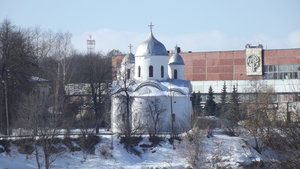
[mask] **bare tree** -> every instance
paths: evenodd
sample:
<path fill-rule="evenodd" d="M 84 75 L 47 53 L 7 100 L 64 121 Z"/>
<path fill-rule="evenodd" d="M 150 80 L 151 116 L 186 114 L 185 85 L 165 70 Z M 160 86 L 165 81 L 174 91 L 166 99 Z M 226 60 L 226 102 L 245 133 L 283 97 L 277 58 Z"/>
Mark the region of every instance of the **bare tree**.
<path fill-rule="evenodd" d="M 53 97 L 41 97 L 33 93 L 23 97 L 22 103 L 19 107 L 20 110 L 18 116 L 18 126 L 28 130 L 29 134 L 34 142 L 36 162 L 39 169 L 43 168 L 48 169 L 52 166 L 51 165 L 62 152 L 54 146 L 55 140 L 57 135 L 60 132 L 59 127 L 61 123 L 61 119 L 60 114 L 51 110 L 53 103 Z"/>
<path fill-rule="evenodd" d="M 110 97 L 109 97 L 111 81 L 111 65 L 110 58 L 104 57 L 99 54 L 97 55 L 88 54 L 88 56 L 86 56 L 87 60 L 87 66 L 85 70 L 84 69 L 86 81 L 90 84 L 92 105 L 91 106 L 95 113 L 95 129 L 97 134 L 99 131 L 100 125 L 104 126 L 107 125 L 107 119 L 105 119 L 105 115 L 107 112 L 107 107 L 109 107 L 109 102 Z"/>
<path fill-rule="evenodd" d="M 190 165 L 194 168 L 202 168 L 205 161 L 204 155 L 203 152 L 203 143 L 202 139 L 206 137 L 207 131 L 205 130 L 201 130 L 200 128 L 196 127 L 194 127 L 191 131 L 187 132 L 184 138 L 185 142 L 185 143 L 182 148 L 183 153 L 187 160 Z"/>
<path fill-rule="evenodd" d="M 161 114 L 165 112 L 166 110 L 162 102 L 159 98 L 156 97 L 152 100 L 154 101 L 149 101 L 148 106 L 147 104 L 146 112 L 148 116 L 149 121 L 145 122 L 147 123 L 147 127 L 150 137 L 156 137 L 160 130 L 160 123 L 162 123 L 161 118 Z"/>
<path fill-rule="evenodd" d="M 259 152 L 263 151 L 262 150 L 262 144 L 260 144 L 259 139 L 267 138 L 270 136 L 270 132 L 272 128 L 272 121 L 276 115 L 276 111 L 277 111 L 275 106 L 273 100 L 275 96 L 273 88 L 269 86 L 264 85 L 260 85 L 255 88 L 251 88 L 255 90 L 252 95 L 251 93 L 246 101 L 244 105 L 245 110 L 247 110 L 247 119 L 245 123 L 245 128 L 248 129 L 248 130 L 255 141 L 255 146 L 254 148 Z"/>
<path fill-rule="evenodd" d="M 22 94 L 27 93 L 31 91 L 32 87 L 28 79 L 35 71 L 37 68 L 37 60 L 34 54 L 34 49 L 31 37 L 27 32 L 11 24 L 11 22 L 5 19 L 0 26 L 0 102 L 1 107 L 0 112 L 0 123 L 2 124 L 0 130 L 5 133 L 9 135 L 10 126 L 12 126 L 17 112 L 16 108 Z"/>
<path fill-rule="evenodd" d="M 122 69 L 126 71 L 123 71 L 119 70 L 117 74 L 118 80 L 114 81 L 113 88 L 112 97 L 113 101 L 112 104 L 117 107 L 113 116 L 114 122 L 117 124 L 111 124 L 116 126 L 121 135 L 124 136 L 125 144 L 125 148 L 126 146 L 127 150 L 131 150 L 132 148 L 132 143 L 134 140 L 133 135 L 142 132 L 144 128 L 143 124 L 140 119 L 138 114 L 134 113 L 135 106 L 134 108 L 133 106 L 134 98 L 131 96 L 135 85 L 136 81 L 132 79 L 130 79 L 127 73 L 129 73 L 128 69 L 134 69 L 134 66 L 129 64 L 125 64 L 125 69 Z"/>

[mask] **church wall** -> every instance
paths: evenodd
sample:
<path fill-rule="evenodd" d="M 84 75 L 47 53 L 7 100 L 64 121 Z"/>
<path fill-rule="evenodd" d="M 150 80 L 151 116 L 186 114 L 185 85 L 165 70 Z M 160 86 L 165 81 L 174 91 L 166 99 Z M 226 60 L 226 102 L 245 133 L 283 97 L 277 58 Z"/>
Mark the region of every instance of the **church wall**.
<path fill-rule="evenodd" d="M 124 77 L 128 78 L 127 77 L 127 69 L 130 69 L 130 79 L 134 79 L 135 77 L 135 64 L 126 63 L 126 65 L 123 63 L 121 63 L 122 67 L 121 65 L 120 71 L 122 71 L 117 73 L 117 77 L 118 79 L 122 79 Z"/>
<path fill-rule="evenodd" d="M 112 96 L 111 99 L 111 126 L 112 132 L 120 132 L 119 129 L 120 126 L 117 125 L 117 123 L 119 120 L 120 110 L 117 108 L 119 108 L 118 104 L 119 106 L 120 102 L 115 96 Z"/>
<path fill-rule="evenodd" d="M 150 80 L 154 79 L 159 80 L 166 80 L 168 77 L 168 56 L 146 56 L 144 57 L 136 57 L 135 70 L 136 73 L 135 74 L 136 79 L 143 80 Z M 153 77 L 149 77 L 149 66 L 152 65 L 153 67 Z M 164 76 L 162 79 L 161 74 L 161 66 L 164 66 Z M 141 66 L 141 77 L 138 77 L 138 66 Z"/>
<path fill-rule="evenodd" d="M 160 100 L 159 104 L 161 104 L 165 110 L 161 115 L 160 113 L 160 132 L 171 132 L 171 117 L 172 119 L 171 110 L 171 98 L 166 96 L 154 96 L 152 97 L 136 97 L 134 100 L 132 108 L 133 114 L 133 119 L 140 119 L 142 120 L 138 123 L 134 123 L 132 124 L 136 127 L 147 126 L 147 123 L 151 122 L 151 120 L 149 120 L 149 112 L 147 112 L 147 108 L 155 98 L 159 98 Z M 185 131 L 191 129 L 191 117 L 192 107 L 191 102 L 189 96 L 173 96 L 172 99 L 173 112 L 175 115 L 175 120 L 173 124 L 174 126 L 174 130 L 178 131 Z"/>
<path fill-rule="evenodd" d="M 173 108 L 173 113 L 175 114 L 174 129 L 176 131 L 189 131 L 187 130 L 191 129 L 191 117 L 192 107 L 191 102 L 189 96 L 177 96 L 173 97 L 172 96 Z M 169 107 L 171 107 L 170 105 Z"/>
<path fill-rule="evenodd" d="M 174 71 L 176 68 L 177 72 L 177 79 L 185 80 L 184 79 L 184 65 L 169 65 L 168 68 L 168 74 L 170 79 L 174 79 Z"/>

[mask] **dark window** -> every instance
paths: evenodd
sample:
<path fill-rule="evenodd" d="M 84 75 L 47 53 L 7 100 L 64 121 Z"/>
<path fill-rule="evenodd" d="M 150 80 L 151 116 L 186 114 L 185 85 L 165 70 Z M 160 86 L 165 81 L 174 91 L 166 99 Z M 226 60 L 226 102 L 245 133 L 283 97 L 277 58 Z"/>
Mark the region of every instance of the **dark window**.
<path fill-rule="evenodd" d="M 138 77 L 142 76 L 141 75 L 141 68 L 142 67 L 138 66 Z"/>
<path fill-rule="evenodd" d="M 161 66 L 161 78 L 165 77 L 164 76 L 164 68 L 165 67 Z"/>
<path fill-rule="evenodd" d="M 268 69 L 268 65 L 265 65 L 264 68 L 264 72 L 268 72 L 269 70 Z"/>
<path fill-rule="evenodd" d="M 153 77 L 153 66 L 151 64 L 149 67 L 149 77 Z"/>
<path fill-rule="evenodd" d="M 278 79 L 284 79 L 284 73 L 279 73 L 279 75 Z"/>
<path fill-rule="evenodd" d="M 177 79 L 177 70 L 175 68 L 174 73 L 174 79 Z"/>
<path fill-rule="evenodd" d="M 130 69 L 127 69 L 127 79 L 130 79 Z"/>
<path fill-rule="evenodd" d="M 296 65 L 295 67 L 296 71 L 300 71 L 300 65 Z"/>

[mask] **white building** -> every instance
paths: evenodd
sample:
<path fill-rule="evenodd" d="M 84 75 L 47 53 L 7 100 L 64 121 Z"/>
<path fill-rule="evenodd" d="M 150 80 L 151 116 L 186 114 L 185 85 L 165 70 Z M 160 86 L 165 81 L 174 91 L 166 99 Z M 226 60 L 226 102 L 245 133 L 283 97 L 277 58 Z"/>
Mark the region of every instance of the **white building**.
<path fill-rule="evenodd" d="M 127 106 L 124 103 L 124 96 L 128 93 L 130 97 L 129 111 L 130 113 L 129 117 L 132 130 L 137 130 L 140 132 L 152 132 L 155 122 L 157 121 L 157 128 L 158 132 L 180 132 L 188 130 L 191 128 L 191 123 L 192 107 L 190 97 L 192 90 L 190 81 L 184 80 L 184 63 L 182 58 L 179 53 L 180 52 L 178 47 L 175 48 L 175 54 L 170 57 L 164 45 L 155 38 L 151 30 L 149 37 L 139 45 L 134 56 L 131 52 L 125 56 L 122 62 L 120 70 L 117 77 L 118 79 L 113 83 L 112 100 L 112 132 L 123 132 L 124 122 L 127 119 L 125 114 Z M 158 120 L 154 120 L 154 113 Z"/>

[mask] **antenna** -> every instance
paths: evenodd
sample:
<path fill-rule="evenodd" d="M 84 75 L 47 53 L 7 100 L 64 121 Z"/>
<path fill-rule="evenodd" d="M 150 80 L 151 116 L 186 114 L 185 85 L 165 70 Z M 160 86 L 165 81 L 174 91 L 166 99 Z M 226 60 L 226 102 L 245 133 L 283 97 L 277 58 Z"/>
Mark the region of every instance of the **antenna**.
<path fill-rule="evenodd" d="M 87 52 L 90 53 L 94 53 L 95 51 L 95 40 L 93 40 L 91 35 L 89 35 L 89 39 L 87 41 Z"/>

